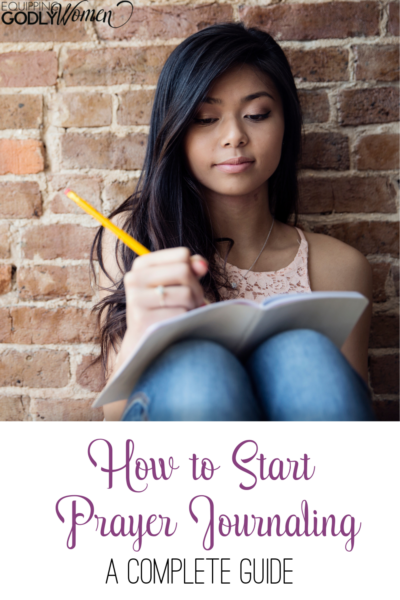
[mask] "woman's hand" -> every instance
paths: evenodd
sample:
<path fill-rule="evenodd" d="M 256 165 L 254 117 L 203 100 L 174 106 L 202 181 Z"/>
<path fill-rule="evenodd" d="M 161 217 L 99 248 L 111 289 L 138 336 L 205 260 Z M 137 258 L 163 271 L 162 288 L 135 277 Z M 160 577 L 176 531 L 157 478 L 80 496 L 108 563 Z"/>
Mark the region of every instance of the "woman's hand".
<path fill-rule="evenodd" d="M 136 339 L 142 335 L 148 327 L 154 323 L 179 315 L 205 304 L 204 293 L 199 279 L 207 273 L 208 267 L 207 261 L 199 255 L 191 256 L 188 248 L 179 247 L 161 250 L 137 257 L 134 261 L 131 270 L 125 274 L 124 281 L 126 300 L 126 315 L 127 327 L 126 338 L 132 336 Z M 164 286 L 164 294 L 160 295 L 157 290 L 158 286 Z"/>

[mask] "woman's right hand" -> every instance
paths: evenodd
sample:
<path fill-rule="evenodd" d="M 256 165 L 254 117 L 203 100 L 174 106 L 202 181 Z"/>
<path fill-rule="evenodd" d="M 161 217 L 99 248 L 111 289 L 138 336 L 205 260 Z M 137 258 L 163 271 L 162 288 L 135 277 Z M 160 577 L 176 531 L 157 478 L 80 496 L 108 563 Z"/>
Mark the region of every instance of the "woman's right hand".
<path fill-rule="evenodd" d="M 148 327 L 154 323 L 179 315 L 205 304 L 203 288 L 198 280 L 207 273 L 208 267 L 207 261 L 199 255 L 191 256 L 188 247 L 178 247 L 153 252 L 137 257 L 133 262 L 132 268 L 124 276 L 124 282 L 126 298 L 126 313 L 127 331 L 125 337 L 137 339 L 142 336 Z M 157 291 L 158 286 L 164 286 L 164 293 L 163 298 Z"/>

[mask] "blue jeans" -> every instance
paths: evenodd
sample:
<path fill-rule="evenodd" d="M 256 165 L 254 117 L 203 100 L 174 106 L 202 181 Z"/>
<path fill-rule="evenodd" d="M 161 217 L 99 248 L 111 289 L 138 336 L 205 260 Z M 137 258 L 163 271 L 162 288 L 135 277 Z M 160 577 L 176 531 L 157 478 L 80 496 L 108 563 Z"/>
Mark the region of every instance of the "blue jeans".
<path fill-rule="evenodd" d="M 172 345 L 159 355 L 141 377 L 130 395 L 122 417 L 123 421 L 254 421 L 262 420 L 281 421 L 351 421 L 374 420 L 369 387 L 334 344 L 324 335 L 309 329 L 296 329 L 277 334 L 269 338 L 254 350 L 245 360 L 241 361 L 223 346 L 208 340 L 185 340 Z"/>

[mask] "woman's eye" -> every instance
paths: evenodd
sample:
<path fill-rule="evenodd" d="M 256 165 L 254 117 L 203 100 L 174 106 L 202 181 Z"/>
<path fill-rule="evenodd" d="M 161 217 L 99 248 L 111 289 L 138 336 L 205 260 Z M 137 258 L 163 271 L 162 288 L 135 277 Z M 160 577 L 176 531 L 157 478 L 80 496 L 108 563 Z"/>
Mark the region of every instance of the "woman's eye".
<path fill-rule="evenodd" d="M 208 118 L 204 119 L 198 118 L 194 118 L 194 122 L 200 124 L 210 124 L 210 122 L 214 121 L 217 119 Z"/>
<path fill-rule="evenodd" d="M 201 125 L 206 125 L 210 124 L 215 121 L 219 120 L 215 118 L 193 118 L 194 122 Z M 268 113 L 253 115 L 247 115 L 250 119 L 251 120 L 256 122 L 261 121 L 267 118 L 268 118 L 269 115 L 271 111 L 266 112 Z"/>
<path fill-rule="evenodd" d="M 264 114 L 253 115 L 249 115 L 250 119 L 256 121 L 260 121 L 266 119 L 269 115 L 271 111 L 268 112 Z"/>

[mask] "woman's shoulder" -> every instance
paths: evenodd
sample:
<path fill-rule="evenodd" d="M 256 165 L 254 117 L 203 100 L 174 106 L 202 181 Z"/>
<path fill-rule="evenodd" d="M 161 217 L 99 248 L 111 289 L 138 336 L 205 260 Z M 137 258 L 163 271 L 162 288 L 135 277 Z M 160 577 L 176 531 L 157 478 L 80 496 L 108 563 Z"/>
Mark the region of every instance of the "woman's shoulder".
<path fill-rule="evenodd" d="M 341 291 L 358 291 L 370 298 L 372 285 L 372 272 L 370 264 L 364 255 L 355 248 L 333 237 L 323 234 L 310 232 L 302 230 L 308 243 L 308 268 L 312 291 L 334 290 Z"/>

